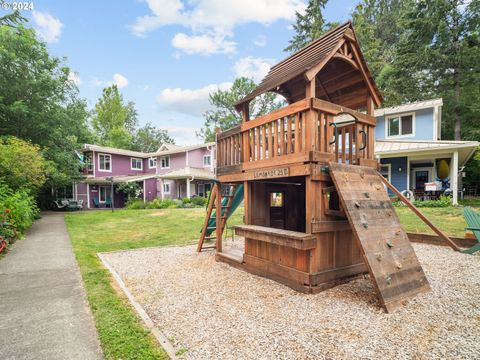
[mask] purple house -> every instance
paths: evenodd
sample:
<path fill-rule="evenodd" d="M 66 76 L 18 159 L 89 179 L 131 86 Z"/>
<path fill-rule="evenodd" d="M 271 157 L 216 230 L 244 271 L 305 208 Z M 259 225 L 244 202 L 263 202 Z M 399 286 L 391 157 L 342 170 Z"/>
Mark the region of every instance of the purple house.
<path fill-rule="evenodd" d="M 158 151 L 153 153 L 145 153 L 121 149 L 85 144 L 82 150 L 85 161 L 84 174 L 85 178 L 81 181 L 74 184 L 74 199 L 83 200 L 86 208 L 107 207 L 123 207 L 125 203 L 124 193 L 115 191 L 119 183 L 136 182 L 141 190 L 139 197 L 145 201 L 150 201 L 156 198 L 164 199 L 169 198 L 180 199 L 186 197 L 205 196 L 211 188 L 214 177 L 214 159 L 215 149 L 214 142 L 200 145 L 186 146 L 181 146 L 169 144 L 162 145 Z M 113 198 L 112 195 L 112 182 L 113 184 Z"/>

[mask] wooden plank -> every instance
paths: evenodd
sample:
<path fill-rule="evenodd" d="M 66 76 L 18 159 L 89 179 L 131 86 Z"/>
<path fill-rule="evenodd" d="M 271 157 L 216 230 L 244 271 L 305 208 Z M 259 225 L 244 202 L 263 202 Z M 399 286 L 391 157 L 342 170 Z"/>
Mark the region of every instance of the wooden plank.
<path fill-rule="evenodd" d="M 431 289 L 405 232 L 401 226 L 387 193 L 382 184 L 383 177 L 374 169 L 366 167 L 345 165 L 332 162 L 329 165 L 331 176 L 358 245 L 361 249 L 372 279 L 376 288 L 382 304 L 388 313 L 393 311 L 405 300 Z"/>
<path fill-rule="evenodd" d="M 276 264 L 270 261 L 259 258 L 246 254 L 244 254 L 244 261 L 246 270 L 255 274 L 278 281 L 297 290 L 304 292 L 310 292 L 308 287 L 303 286 L 305 285 L 309 285 L 310 275 L 306 272 L 301 271 L 280 264 Z"/>
<path fill-rule="evenodd" d="M 325 220 L 323 221 L 319 220 L 315 220 L 313 221 L 312 222 L 312 233 L 323 233 L 327 232 L 340 231 L 348 230 L 352 229 L 348 221 L 344 220 L 336 220 L 338 221 L 332 220 Z"/>
<path fill-rule="evenodd" d="M 269 159 L 273 158 L 273 125 L 272 123 L 268 123 L 266 126 L 268 130 L 268 157 Z"/>
<path fill-rule="evenodd" d="M 285 120 L 286 119 L 282 118 L 280 119 L 279 120 L 279 127 L 280 145 L 280 153 L 279 151 L 280 156 L 284 155 L 285 153 Z"/>
<path fill-rule="evenodd" d="M 294 128 L 294 134 L 295 138 L 294 151 L 296 153 L 300 152 L 300 128 L 299 130 L 300 122 L 300 113 L 296 113 L 295 115 Z"/>
<path fill-rule="evenodd" d="M 456 251 L 460 251 L 461 249 L 444 233 L 439 229 L 424 216 L 416 207 L 391 184 L 379 173 L 378 173 L 381 180 L 394 194 L 412 210 L 415 214 L 441 238 L 453 249 Z"/>
<path fill-rule="evenodd" d="M 292 118 L 289 116 L 287 119 L 287 154 L 293 153 L 292 152 Z"/>
<path fill-rule="evenodd" d="M 250 169 L 240 173 L 221 175 L 217 176 L 217 179 L 221 182 L 240 182 L 254 180 L 259 180 L 255 178 L 255 172 L 259 169 Z M 297 176 L 305 176 L 310 175 L 311 171 L 311 166 L 308 164 L 297 164 L 288 165 L 288 172 L 290 177 Z M 260 169 L 267 171 L 276 167 L 268 167 L 264 166 Z M 280 178 L 286 176 L 281 175 L 277 176 Z"/>
<path fill-rule="evenodd" d="M 304 99 L 274 111 L 268 114 L 249 121 L 245 123 L 242 123 L 241 127 L 242 131 L 243 131 L 257 127 L 278 119 L 295 114 L 296 113 L 304 110 L 310 108 L 311 103 L 308 99 Z"/>
<path fill-rule="evenodd" d="M 337 115 L 341 113 L 345 113 L 349 114 L 359 121 L 359 122 L 374 126 L 376 125 L 376 120 L 374 116 L 373 116 L 358 112 L 352 109 L 345 107 L 326 101 L 314 97 L 312 105 L 314 109 L 320 110 L 333 115 Z"/>
<path fill-rule="evenodd" d="M 304 250 L 314 248 L 317 239 L 314 235 L 293 231 L 268 227 L 255 225 L 247 225 L 237 225 L 233 227 L 235 230 L 236 234 L 257 240 L 277 244 L 283 246 L 296 248 Z"/>
<path fill-rule="evenodd" d="M 233 135 L 241 132 L 241 125 L 238 125 L 236 126 L 224 131 L 217 134 L 217 140 L 220 140 Z"/>
<path fill-rule="evenodd" d="M 217 186 L 214 186 L 210 195 L 210 200 L 208 205 L 206 214 L 202 230 L 201 235 L 199 242 L 197 246 L 197 252 L 201 252 L 204 242 L 208 225 L 212 212 L 214 203 L 215 203 L 217 191 Z"/>
<path fill-rule="evenodd" d="M 274 142 L 273 147 L 274 145 L 273 152 L 274 157 L 278 157 L 278 120 L 275 120 L 274 125 Z"/>
<path fill-rule="evenodd" d="M 217 188 L 216 193 L 215 201 L 216 215 L 216 251 L 218 252 L 222 252 L 222 227 L 218 225 L 221 224 L 222 218 L 221 203 L 222 199 L 221 196 L 220 185 L 217 184 L 213 185 Z"/>

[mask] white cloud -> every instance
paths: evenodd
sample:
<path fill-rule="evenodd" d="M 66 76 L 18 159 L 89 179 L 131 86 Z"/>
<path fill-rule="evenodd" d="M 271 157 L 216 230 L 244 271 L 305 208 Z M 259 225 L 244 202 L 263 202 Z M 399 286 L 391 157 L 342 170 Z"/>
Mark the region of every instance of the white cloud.
<path fill-rule="evenodd" d="M 199 140 L 196 135 L 196 131 L 198 131 L 200 127 L 184 127 L 176 125 L 174 126 L 160 126 L 161 128 L 167 130 L 170 136 L 173 137 L 178 144 L 189 145 L 198 144 Z"/>
<path fill-rule="evenodd" d="M 254 45 L 258 46 L 259 47 L 264 47 L 267 43 L 267 39 L 265 35 L 258 35 L 253 41 Z"/>
<path fill-rule="evenodd" d="M 233 68 L 236 77 L 245 77 L 252 78 L 255 82 L 259 83 L 268 72 L 271 66 L 275 63 L 275 59 L 261 58 L 257 58 L 250 56 L 239 59 L 235 64 Z"/>
<path fill-rule="evenodd" d="M 68 80 L 72 82 L 73 83 L 78 86 L 82 84 L 82 81 L 78 73 L 74 72 L 69 72 L 68 76 Z"/>
<path fill-rule="evenodd" d="M 268 25 L 280 19 L 293 20 L 296 11 L 302 12 L 306 6 L 303 0 L 203 0 L 190 1 L 172 0 L 145 0 L 150 8 L 151 14 L 137 18 L 131 28 L 133 33 L 138 36 L 143 36 L 147 33 L 163 26 L 172 25 L 179 25 L 188 28 L 192 31 L 192 35 L 183 35 L 184 42 L 189 37 L 190 43 L 196 41 L 195 45 L 196 53 L 206 54 L 214 52 L 232 52 L 236 44 L 225 39 L 233 37 L 233 31 L 237 26 L 248 23 L 259 23 L 263 25 Z M 228 42 L 228 51 L 219 51 L 218 39 L 222 39 L 221 44 Z M 212 46 L 212 42 L 205 39 L 206 34 L 210 39 L 216 39 L 217 46 Z M 197 39 L 202 37 L 202 43 Z M 188 6 L 183 5 L 188 3 Z"/>
<path fill-rule="evenodd" d="M 225 40 L 225 37 L 221 36 L 213 37 L 208 35 L 190 36 L 183 33 L 177 33 L 172 40 L 172 44 L 175 48 L 183 51 L 188 54 L 193 54 L 197 53 L 206 55 L 216 53 L 234 53 L 236 44 L 235 42 Z"/>
<path fill-rule="evenodd" d="M 58 42 L 61 32 L 62 27 L 64 26 L 59 19 L 54 17 L 48 13 L 44 12 L 33 11 L 32 15 L 35 23 L 36 24 L 35 28 L 40 37 L 47 43 L 51 43 Z"/>
<path fill-rule="evenodd" d="M 111 83 L 117 85 L 117 86 L 119 89 L 123 88 L 127 86 L 129 82 L 127 78 L 121 74 L 117 73 L 116 72 L 113 76 L 113 79 Z"/>
<path fill-rule="evenodd" d="M 95 77 L 91 77 L 91 82 L 92 86 L 97 87 L 101 86 L 102 87 L 112 86 L 114 83 L 120 89 L 125 87 L 127 86 L 129 82 L 127 78 L 121 74 L 117 73 L 115 73 L 112 78 L 112 80 L 108 81 L 102 80 Z"/>
<path fill-rule="evenodd" d="M 224 90 L 228 90 L 232 85 L 232 83 L 225 82 L 227 83 L 216 84 L 212 84 L 196 89 L 168 88 L 164 89 L 157 97 L 157 100 L 163 110 L 172 111 L 174 112 L 188 114 L 196 116 L 200 116 L 211 107 L 209 103 L 209 94 L 219 89 Z"/>

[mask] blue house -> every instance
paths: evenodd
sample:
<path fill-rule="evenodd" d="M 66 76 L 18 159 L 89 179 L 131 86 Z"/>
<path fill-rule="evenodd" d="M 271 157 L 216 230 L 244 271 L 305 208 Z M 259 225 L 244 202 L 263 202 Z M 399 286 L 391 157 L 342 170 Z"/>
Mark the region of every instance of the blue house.
<path fill-rule="evenodd" d="M 441 140 L 442 114 L 442 99 L 434 99 L 393 107 L 376 109 L 375 114 L 377 120 L 376 133 L 375 155 L 380 161 L 382 174 L 400 191 L 411 191 L 411 195 L 422 198 L 430 186 L 426 188 L 424 184 L 433 182 L 443 180 L 443 188 L 447 187 L 452 191 L 452 204 L 458 204 L 458 194 L 461 189 L 461 176 L 464 165 L 474 153 L 479 144 L 475 141 L 459 141 Z"/>

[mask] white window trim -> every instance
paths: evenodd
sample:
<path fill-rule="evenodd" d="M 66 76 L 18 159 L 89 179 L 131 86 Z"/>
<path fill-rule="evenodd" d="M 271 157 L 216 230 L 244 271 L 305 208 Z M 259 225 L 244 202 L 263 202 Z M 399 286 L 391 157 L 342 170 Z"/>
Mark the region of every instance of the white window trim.
<path fill-rule="evenodd" d="M 391 163 L 381 163 L 380 166 L 381 167 L 385 166 L 388 167 L 388 179 L 387 179 L 390 184 L 391 182 Z"/>
<path fill-rule="evenodd" d="M 162 191 L 163 189 L 163 194 L 171 194 L 171 182 L 169 181 L 164 181 L 162 187 L 163 185 Z M 165 186 L 168 185 L 168 191 L 165 191 Z"/>
<path fill-rule="evenodd" d="M 142 171 L 143 169 L 143 159 L 134 157 L 132 157 L 131 156 L 130 161 L 131 170 L 138 170 Z M 134 168 L 132 165 L 132 160 L 140 160 L 140 168 Z"/>
<path fill-rule="evenodd" d="M 163 169 L 170 169 L 170 155 L 164 155 L 166 156 L 161 156 L 160 159 L 160 168 Z M 162 163 L 162 159 L 166 159 L 164 158 L 168 158 L 168 167 L 163 167 Z"/>
<path fill-rule="evenodd" d="M 433 174 L 434 168 L 433 166 L 431 167 L 416 167 L 412 168 L 412 175 L 411 173 L 412 179 L 412 189 L 416 190 L 416 172 L 419 171 L 428 171 L 428 182 L 432 182 L 433 180 Z"/>
<path fill-rule="evenodd" d="M 385 138 L 392 139 L 414 137 L 416 136 L 416 125 L 415 112 L 411 112 L 407 113 L 394 114 L 386 116 L 385 117 Z M 401 131 L 402 131 L 401 126 L 402 121 L 399 121 L 399 133 L 400 135 L 394 135 L 390 136 L 389 133 L 389 120 L 393 118 L 400 118 L 405 116 L 409 116 L 411 115 L 412 117 L 412 132 L 411 134 L 401 135 Z"/>
<path fill-rule="evenodd" d="M 99 203 L 103 203 L 102 204 L 106 203 L 106 199 L 108 195 L 109 186 L 101 185 L 99 185 L 98 188 L 98 195 Z M 104 191 L 106 191 L 105 195 L 105 199 L 103 202 L 101 199 L 101 188 L 105 188 L 106 190 Z"/>
<path fill-rule="evenodd" d="M 112 172 L 113 167 L 113 163 L 112 159 L 113 159 L 111 154 L 102 153 L 98 153 L 98 163 L 99 171 L 104 172 Z M 110 170 L 101 169 L 100 167 L 101 163 L 100 160 L 100 156 L 108 156 L 110 159 Z"/>
<path fill-rule="evenodd" d="M 156 169 L 157 165 L 157 157 L 151 157 L 149 158 L 148 159 L 148 168 L 151 169 Z M 153 166 L 151 166 L 150 161 L 152 160 L 155 159 L 155 165 Z"/>
<path fill-rule="evenodd" d="M 211 155 L 203 155 L 203 167 L 211 167 L 212 159 Z M 210 164 L 205 164 L 205 160 L 206 158 L 210 158 Z"/>

